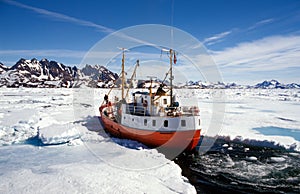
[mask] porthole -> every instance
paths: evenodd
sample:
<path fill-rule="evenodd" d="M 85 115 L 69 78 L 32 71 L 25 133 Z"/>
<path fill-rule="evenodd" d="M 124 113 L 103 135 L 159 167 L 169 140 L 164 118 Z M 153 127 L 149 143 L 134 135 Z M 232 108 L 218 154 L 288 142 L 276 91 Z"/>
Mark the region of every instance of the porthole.
<path fill-rule="evenodd" d="M 181 120 L 181 125 L 182 127 L 186 127 L 186 120 Z"/>
<path fill-rule="evenodd" d="M 152 126 L 156 126 L 156 120 L 152 120 Z"/>
<path fill-rule="evenodd" d="M 164 127 L 168 127 L 168 120 L 164 120 Z"/>
<path fill-rule="evenodd" d="M 163 104 L 167 104 L 167 99 L 163 99 Z"/>

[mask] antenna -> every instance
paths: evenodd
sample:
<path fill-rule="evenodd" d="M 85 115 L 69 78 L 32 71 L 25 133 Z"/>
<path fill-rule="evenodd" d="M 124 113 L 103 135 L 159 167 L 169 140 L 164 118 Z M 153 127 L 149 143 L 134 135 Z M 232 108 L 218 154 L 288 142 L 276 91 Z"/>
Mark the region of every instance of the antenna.
<path fill-rule="evenodd" d="M 174 44 L 173 46 L 174 38 L 173 26 L 174 18 L 174 0 L 172 0 L 171 5 L 171 22 L 170 20 L 171 24 L 171 28 L 170 26 L 171 30 L 170 28 L 171 32 L 170 30 L 171 35 L 170 33 L 171 37 L 171 48 L 173 48 Z"/>
<path fill-rule="evenodd" d="M 164 52 L 170 52 L 170 49 L 162 48 L 161 51 Z"/>
<path fill-rule="evenodd" d="M 118 49 L 123 51 L 124 52 L 130 51 L 131 50 L 121 47 L 117 47 Z"/>
<path fill-rule="evenodd" d="M 166 75 L 165 80 L 167 76 L 170 72 L 170 79 L 169 77 L 170 83 L 170 106 L 174 105 L 173 104 L 173 79 L 174 81 L 173 72 L 173 61 L 174 59 L 174 63 L 175 65 L 177 60 L 176 58 L 176 54 L 175 50 L 171 49 L 162 48 L 161 50 L 162 52 L 166 52 L 168 55 L 170 63 L 170 67 L 169 71 Z"/>

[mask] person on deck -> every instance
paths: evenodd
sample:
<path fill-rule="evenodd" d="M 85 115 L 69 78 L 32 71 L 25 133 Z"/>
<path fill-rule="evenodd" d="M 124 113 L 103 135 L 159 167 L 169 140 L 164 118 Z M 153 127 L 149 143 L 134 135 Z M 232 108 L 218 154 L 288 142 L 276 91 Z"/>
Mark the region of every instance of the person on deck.
<path fill-rule="evenodd" d="M 107 105 L 108 103 L 108 95 L 106 94 L 105 93 L 104 100 L 106 103 Z"/>

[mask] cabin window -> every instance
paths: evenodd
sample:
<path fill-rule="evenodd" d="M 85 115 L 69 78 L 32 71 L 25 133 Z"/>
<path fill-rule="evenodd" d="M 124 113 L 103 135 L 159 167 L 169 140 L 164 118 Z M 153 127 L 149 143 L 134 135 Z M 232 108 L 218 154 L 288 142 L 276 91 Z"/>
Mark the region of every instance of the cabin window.
<path fill-rule="evenodd" d="M 125 120 L 126 118 L 124 115 L 123 119 Z"/>
<path fill-rule="evenodd" d="M 198 121 L 200 127 L 201 122 L 200 119 Z"/>
<path fill-rule="evenodd" d="M 152 126 L 156 126 L 156 120 L 152 120 Z"/>
<path fill-rule="evenodd" d="M 132 118 L 132 121 L 134 121 L 134 118 Z"/>
<path fill-rule="evenodd" d="M 167 99 L 163 99 L 163 104 L 167 104 Z"/>
<path fill-rule="evenodd" d="M 144 126 L 147 126 L 147 119 L 144 119 Z"/>
<path fill-rule="evenodd" d="M 165 120 L 164 123 L 164 127 L 168 127 L 168 120 Z"/>
<path fill-rule="evenodd" d="M 181 120 L 181 125 L 182 127 L 186 127 L 186 120 Z"/>

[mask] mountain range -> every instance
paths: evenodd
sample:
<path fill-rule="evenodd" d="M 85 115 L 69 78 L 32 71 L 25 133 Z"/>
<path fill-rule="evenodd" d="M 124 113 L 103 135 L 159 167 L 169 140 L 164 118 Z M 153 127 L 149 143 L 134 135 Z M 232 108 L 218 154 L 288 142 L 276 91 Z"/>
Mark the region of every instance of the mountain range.
<path fill-rule="evenodd" d="M 235 83 L 228 83 L 226 84 L 222 82 L 214 83 L 204 82 L 200 81 L 192 82 L 194 81 L 189 81 L 184 87 L 192 88 L 196 88 L 207 89 L 205 88 L 214 89 L 245 89 L 249 88 L 266 89 L 298 89 L 300 88 L 300 84 L 293 83 L 289 84 L 285 84 L 281 83 L 276 80 L 269 80 L 271 81 L 266 80 L 262 82 L 252 86 L 248 85 L 239 85 Z"/>
<path fill-rule="evenodd" d="M 84 86 L 89 87 L 97 87 L 101 86 L 103 87 L 108 86 L 118 79 L 118 75 L 110 71 L 103 66 L 96 65 L 94 66 L 87 65 L 81 69 L 80 69 L 75 66 L 74 67 L 66 66 L 64 64 L 54 61 L 49 61 L 46 59 L 42 59 L 40 62 L 36 59 L 27 60 L 22 58 L 16 64 L 11 67 L 7 67 L 0 62 L 0 86 L 13 87 L 41 87 L 43 88 L 54 87 L 58 88 L 63 87 L 71 88 L 72 87 L 80 87 Z"/>
<path fill-rule="evenodd" d="M 0 87 L 26 87 L 57 88 L 64 87 L 68 88 L 85 87 L 90 87 L 94 88 L 99 87 L 111 87 L 119 77 L 119 75 L 100 65 L 93 65 L 86 64 L 81 70 L 75 66 L 71 67 L 55 61 L 48 61 L 46 58 L 39 61 L 35 58 L 28 60 L 21 58 L 16 64 L 9 68 L 0 62 Z M 272 80 L 268 81 L 264 81 L 253 86 L 245 85 L 240 85 L 233 83 L 226 84 L 222 82 L 213 83 L 198 81 L 189 81 L 186 83 L 176 86 L 178 88 L 199 88 L 203 89 L 207 88 L 216 89 L 239 88 L 282 89 L 291 89 L 300 88 L 300 84 L 293 83 L 289 84 L 285 84 L 281 83 L 276 80 Z M 147 85 L 146 82 L 138 84 L 141 88 L 142 87 Z"/>

